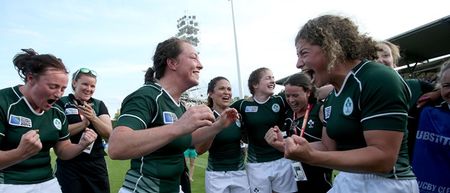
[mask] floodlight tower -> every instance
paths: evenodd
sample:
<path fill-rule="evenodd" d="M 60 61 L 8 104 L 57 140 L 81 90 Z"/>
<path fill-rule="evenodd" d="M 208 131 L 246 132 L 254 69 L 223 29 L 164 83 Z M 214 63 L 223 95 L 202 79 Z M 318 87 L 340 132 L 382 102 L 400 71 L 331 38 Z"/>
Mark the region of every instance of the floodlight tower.
<path fill-rule="evenodd" d="M 190 15 L 186 14 L 177 20 L 177 26 L 178 32 L 175 36 L 181 39 L 185 39 L 191 42 L 191 44 L 195 47 L 197 47 L 200 42 L 198 38 L 198 31 L 199 33 L 198 23 L 196 20 L 196 16 L 194 15 Z"/>
<path fill-rule="evenodd" d="M 200 42 L 198 37 L 199 33 L 199 28 L 196 16 L 187 14 L 187 10 L 184 15 L 185 16 L 183 16 L 177 20 L 177 26 L 178 32 L 176 35 L 177 38 L 188 40 L 198 52 L 198 47 Z M 182 100 L 192 103 L 198 104 L 203 103 L 202 96 L 203 98 L 202 91 L 198 86 L 196 86 L 186 91 L 182 96 Z"/>

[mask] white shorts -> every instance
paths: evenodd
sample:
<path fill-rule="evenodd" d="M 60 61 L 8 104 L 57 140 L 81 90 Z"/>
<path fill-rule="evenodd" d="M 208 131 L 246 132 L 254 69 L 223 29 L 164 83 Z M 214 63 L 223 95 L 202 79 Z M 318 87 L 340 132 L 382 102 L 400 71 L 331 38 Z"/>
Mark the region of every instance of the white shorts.
<path fill-rule="evenodd" d="M 0 193 L 11 193 L 9 192 L 16 193 L 31 193 L 29 192 L 37 193 L 62 193 L 61 188 L 56 178 L 53 178 L 53 179 L 43 182 L 35 184 L 0 184 Z"/>
<path fill-rule="evenodd" d="M 248 179 L 245 169 L 240 171 L 205 171 L 205 189 L 206 193 L 249 193 L 250 191 L 249 186 Z"/>
<path fill-rule="evenodd" d="M 387 178 L 379 176 L 372 174 L 363 173 L 359 173 L 339 172 L 334 181 L 332 188 L 327 192 L 330 193 L 353 192 L 364 193 L 419 193 L 419 190 L 417 182 L 415 179 L 411 180 L 399 180 Z"/>
<path fill-rule="evenodd" d="M 119 193 L 133 193 L 133 191 L 131 191 L 128 189 L 121 187 L 118 192 Z M 179 193 L 184 193 L 181 188 L 181 184 L 180 186 L 180 190 Z"/>
<path fill-rule="evenodd" d="M 279 193 L 291 193 L 297 191 L 297 186 L 291 164 L 293 164 L 291 160 L 284 158 L 280 158 L 280 159 L 268 162 L 256 163 L 247 163 L 247 174 L 249 178 L 249 181 L 251 193 L 272 193 L 272 191 Z"/>

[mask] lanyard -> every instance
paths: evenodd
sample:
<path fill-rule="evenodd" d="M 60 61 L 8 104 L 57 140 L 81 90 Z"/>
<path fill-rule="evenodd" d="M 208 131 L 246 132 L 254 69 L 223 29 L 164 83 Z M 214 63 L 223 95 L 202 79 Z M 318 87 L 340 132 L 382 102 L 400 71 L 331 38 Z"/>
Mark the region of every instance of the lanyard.
<path fill-rule="evenodd" d="M 307 107 L 305 114 L 303 118 L 303 120 L 301 130 L 300 137 L 304 137 L 303 136 L 306 126 L 306 124 L 308 120 L 310 111 L 312 107 L 312 105 L 310 104 L 308 104 Z M 294 121 L 296 116 L 296 115 L 295 111 L 293 114 L 293 118 L 292 121 Z M 294 132 L 297 136 L 298 135 L 297 132 L 297 128 L 296 130 L 297 126 L 294 130 Z"/>

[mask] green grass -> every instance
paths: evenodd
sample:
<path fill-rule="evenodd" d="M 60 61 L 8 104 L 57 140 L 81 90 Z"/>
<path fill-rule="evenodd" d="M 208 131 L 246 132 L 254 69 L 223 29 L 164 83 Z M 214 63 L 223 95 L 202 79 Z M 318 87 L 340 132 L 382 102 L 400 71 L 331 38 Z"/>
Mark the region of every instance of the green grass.
<path fill-rule="evenodd" d="M 105 156 L 105 158 L 107 165 L 109 177 L 110 185 L 110 189 L 111 193 L 117 193 L 120 188 L 122 185 L 126 171 L 129 169 L 130 165 L 129 166 L 130 161 L 128 160 L 112 160 L 107 156 Z M 53 169 L 54 168 L 56 157 L 56 156 L 53 151 L 51 151 Z"/>
<path fill-rule="evenodd" d="M 204 193 L 205 191 L 205 169 L 207 165 L 208 153 L 204 153 L 206 154 L 203 154 L 198 157 L 197 158 L 195 162 L 195 169 L 193 178 L 194 180 L 195 181 L 191 182 L 191 187 L 192 193 Z"/>
<path fill-rule="evenodd" d="M 126 171 L 130 168 L 129 167 L 130 160 L 111 160 L 107 155 L 105 158 L 107 164 L 109 176 L 110 186 L 111 193 L 117 193 L 122 185 Z M 194 178 L 193 176 L 194 181 L 191 184 L 191 188 L 193 193 L 203 193 L 205 192 L 204 188 L 204 184 L 205 168 L 206 167 L 208 154 L 206 153 L 197 158 L 195 163 L 196 169 L 195 167 Z M 51 150 L 52 164 L 54 167 L 56 158 L 54 153 Z"/>
<path fill-rule="evenodd" d="M 111 193 L 117 193 L 122 185 L 126 171 L 129 169 L 129 160 L 112 160 L 107 156 L 105 157 L 107 164 L 111 189 Z M 207 165 L 208 152 L 196 158 L 195 164 L 194 180 L 191 184 L 192 193 L 205 193 L 205 169 Z M 52 164 L 54 165 L 55 160 L 55 156 L 52 150 Z M 333 171 L 333 180 L 335 175 L 337 175 L 338 171 Z"/>

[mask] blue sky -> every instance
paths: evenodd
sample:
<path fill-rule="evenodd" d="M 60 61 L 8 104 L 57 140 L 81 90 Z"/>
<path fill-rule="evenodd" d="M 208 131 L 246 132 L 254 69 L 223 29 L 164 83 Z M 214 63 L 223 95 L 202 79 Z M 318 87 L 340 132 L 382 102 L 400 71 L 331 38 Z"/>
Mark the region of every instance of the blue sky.
<path fill-rule="evenodd" d="M 113 0 L 70 1 L 66 0 L 37 0 L 33 1 L 19 0 L 0 0 L 0 89 L 23 83 L 12 65 L 12 57 L 23 48 L 33 48 L 40 53 L 51 53 L 61 58 L 72 73 L 81 67 L 87 67 L 94 70 L 99 74 L 95 96 L 105 102 L 112 117 L 120 105 L 122 99 L 143 84 L 145 70 L 153 64 L 151 59 L 157 43 L 175 35 L 177 20 L 185 14 L 196 15 L 200 30 L 199 44 L 200 59 L 204 67 L 201 74 L 198 94 L 205 95 L 207 82 L 212 78 L 219 75 L 227 77 L 232 83 L 234 97 L 239 95 L 230 0 L 137 0 L 133 1 Z M 308 19 L 324 14 L 337 14 L 350 17 L 360 26 L 360 30 L 379 40 L 383 40 L 440 18 L 449 15 L 450 0 L 420 1 L 404 1 L 380 0 L 361 3 L 361 1 L 332 1 L 318 0 L 309 2 L 294 0 L 233 0 L 242 80 L 245 95 L 249 95 L 246 82 L 251 71 L 260 67 L 272 68 L 276 79 L 281 78 L 298 71 L 295 67 L 296 58 L 294 40 L 296 33 Z M 66 94 L 72 91 L 69 87 Z"/>

